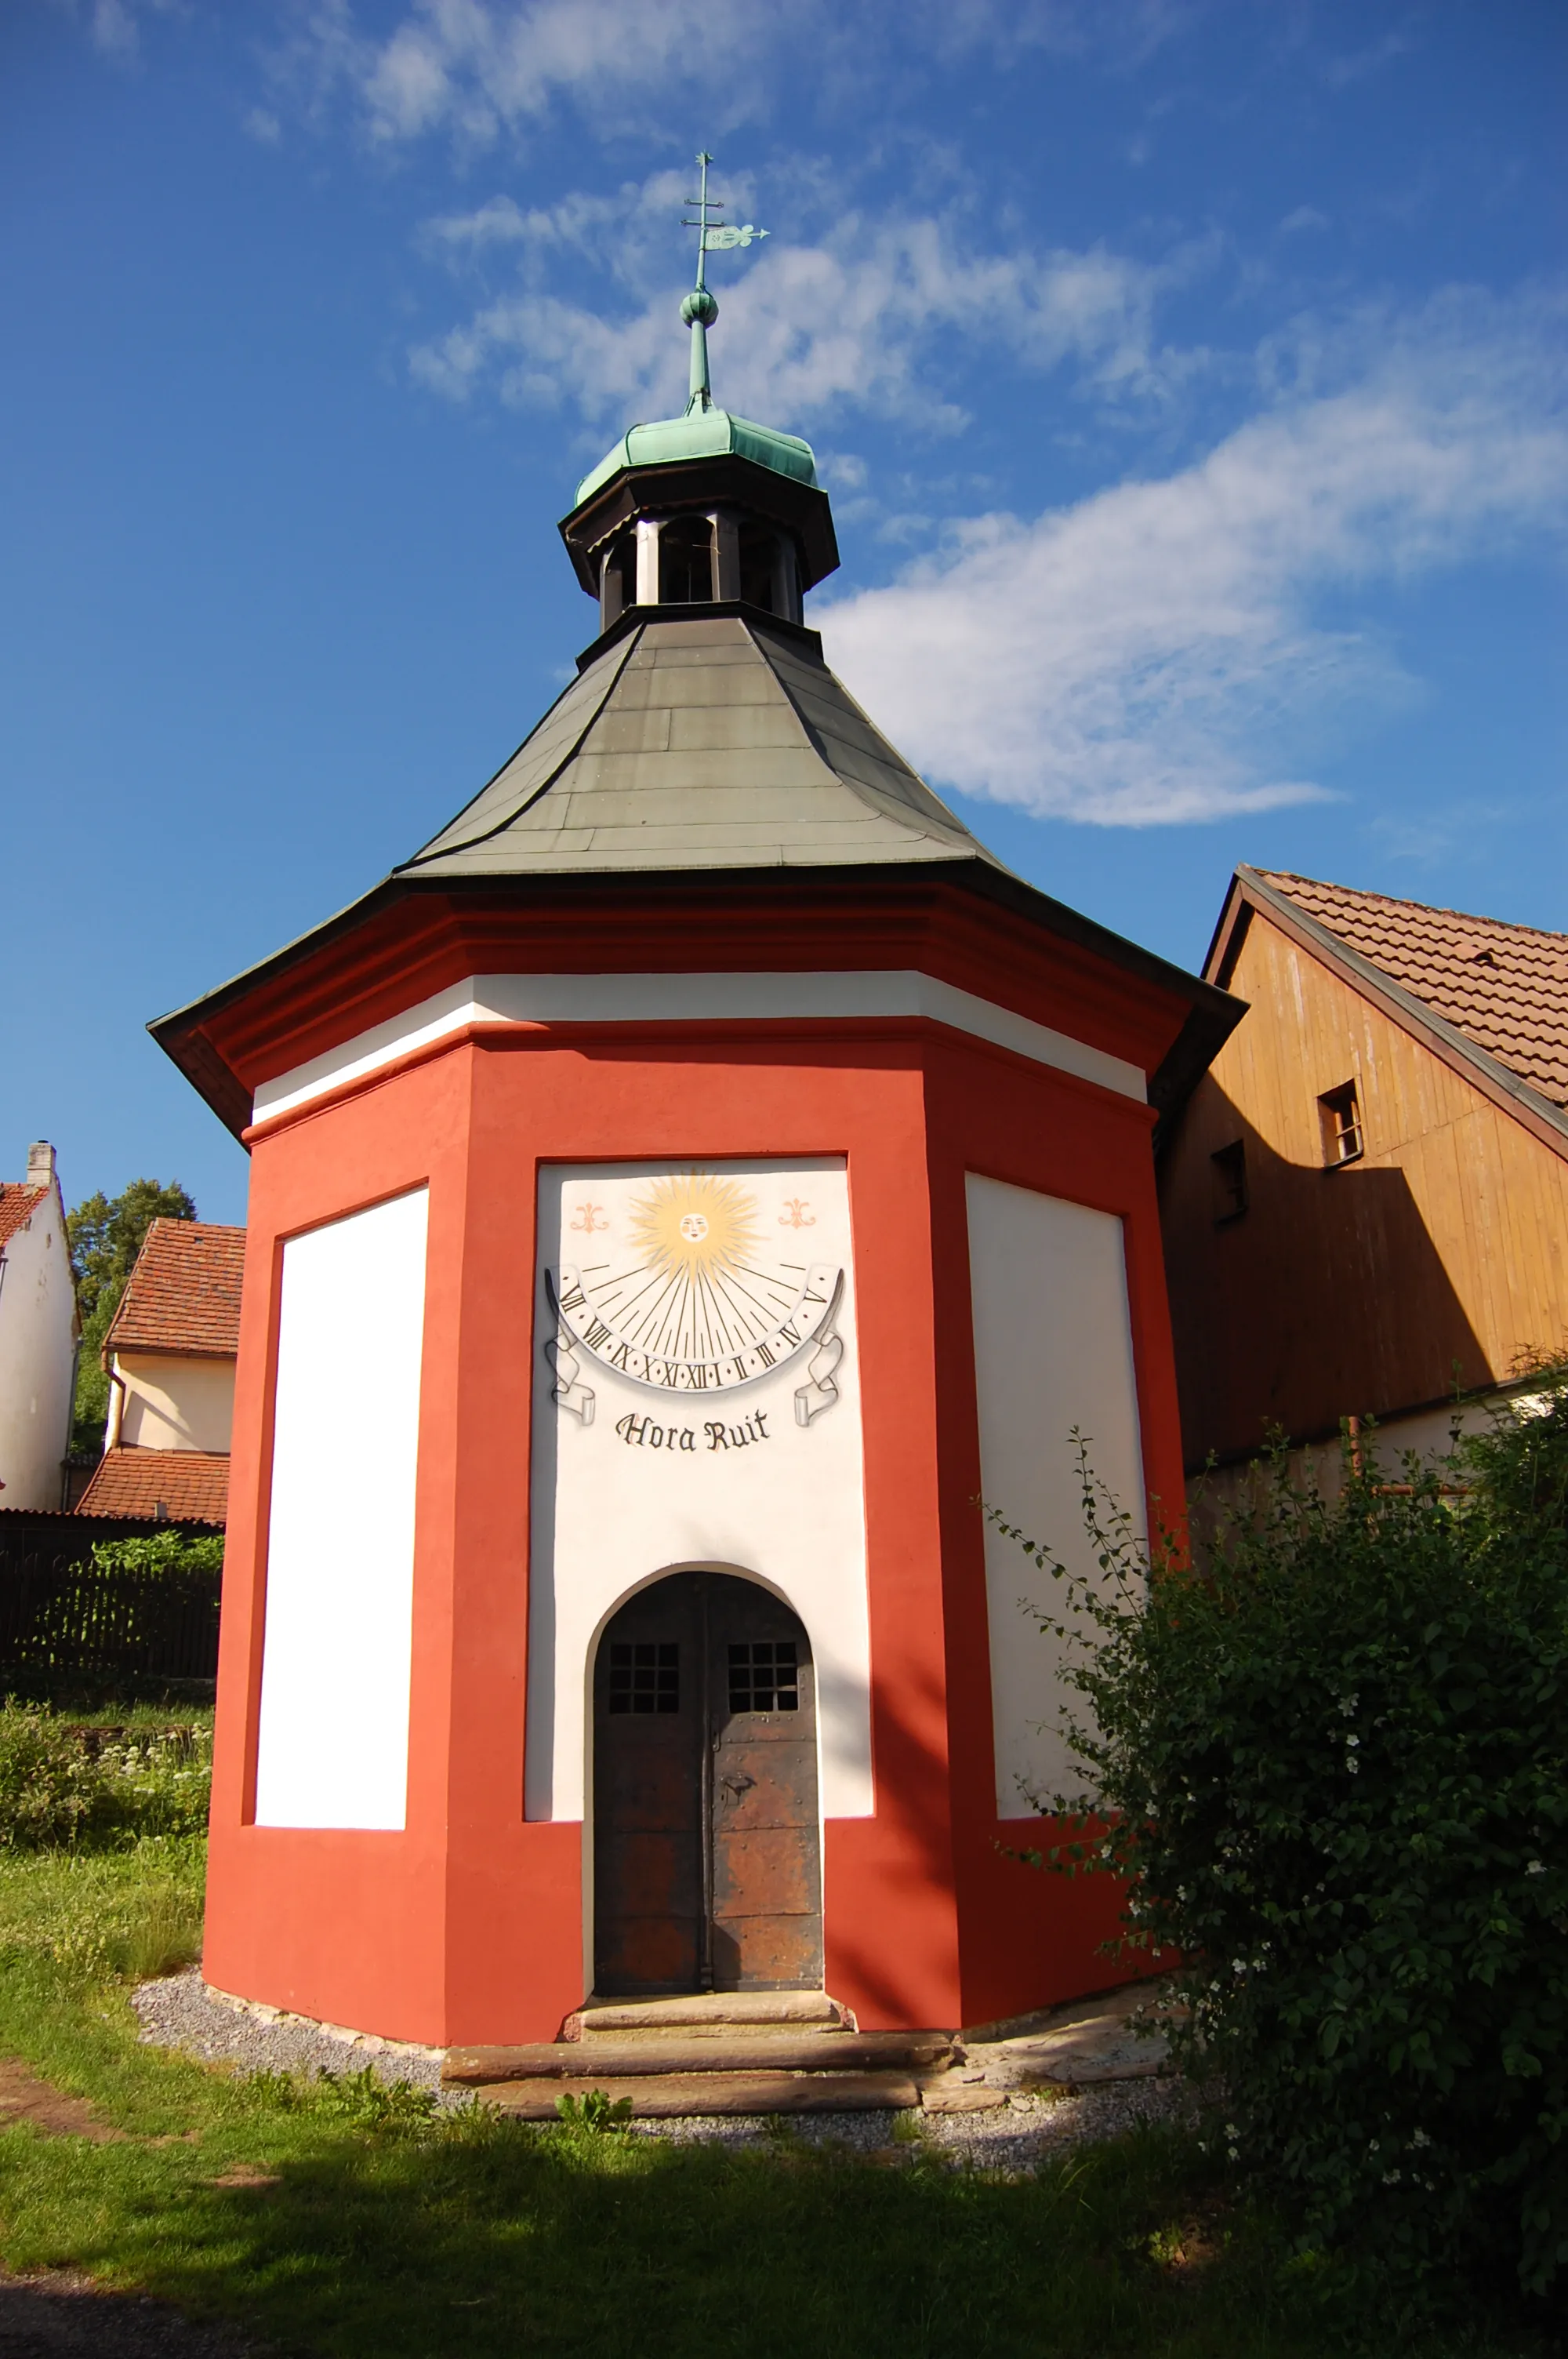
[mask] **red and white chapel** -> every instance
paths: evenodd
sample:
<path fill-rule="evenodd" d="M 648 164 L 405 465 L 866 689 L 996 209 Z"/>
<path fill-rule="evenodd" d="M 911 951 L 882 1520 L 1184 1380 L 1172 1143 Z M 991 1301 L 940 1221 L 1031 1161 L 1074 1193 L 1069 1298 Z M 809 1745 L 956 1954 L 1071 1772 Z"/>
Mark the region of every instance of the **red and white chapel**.
<path fill-rule="evenodd" d="M 830 509 L 807 444 L 713 407 L 705 360 L 712 297 L 687 299 L 695 361 L 687 415 L 630 430 L 581 485 L 561 535 L 598 628 L 564 694 L 467 808 L 349 910 L 152 1028 L 253 1158 L 231 1468 L 205 1973 L 224 1992 L 390 2038 L 440 2046 L 548 2040 L 587 1995 L 824 1987 L 868 2028 L 976 2025 L 1081 1994 L 1109 1980 L 1110 1892 L 1039 1874 L 1008 1854 L 1036 1838 L 1031 1799 L 1069 1777 L 1052 1648 L 1026 1609 L 1033 1567 L 984 1526 L 981 1497 L 1068 1555 L 1082 1541 L 1073 1428 L 1123 1500 L 1181 1499 L 1182 1464 L 1151 1149 L 1155 1104 L 1229 1029 L 1226 997 L 1062 906 L 1004 868 L 918 777 L 827 669 L 802 601 L 838 563 Z"/>

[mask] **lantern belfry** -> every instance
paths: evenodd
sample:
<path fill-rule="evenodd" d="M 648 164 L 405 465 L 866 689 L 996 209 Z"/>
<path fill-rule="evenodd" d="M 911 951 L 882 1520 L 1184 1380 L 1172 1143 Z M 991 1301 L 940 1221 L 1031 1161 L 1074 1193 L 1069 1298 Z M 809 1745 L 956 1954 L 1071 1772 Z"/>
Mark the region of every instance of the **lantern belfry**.
<path fill-rule="evenodd" d="M 1112 1900 L 1022 1866 L 1038 1798 L 1070 1785 L 1054 1645 L 1018 1603 L 1039 1575 L 982 1521 L 980 1497 L 1071 1559 L 1081 1531 L 1072 1429 L 1093 1435 L 1098 1472 L 1133 1510 L 1180 1496 L 1181 1460 L 1149 1141 L 1160 1102 L 1230 1028 L 1233 1002 L 1014 876 L 919 777 L 829 670 L 803 601 L 839 563 L 830 507 L 807 442 L 714 405 L 706 258 L 766 234 L 719 220 L 700 155 L 688 403 L 680 417 L 631 426 L 580 484 L 560 532 L 597 626 L 563 695 L 460 812 L 347 910 L 151 1028 L 254 1158 L 221 1652 L 205 1971 L 221 1990 L 369 2032 L 443 2047 L 550 2041 L 596 2000 L 916 2032 L 989 2022 L 1103 1985 Z"/>

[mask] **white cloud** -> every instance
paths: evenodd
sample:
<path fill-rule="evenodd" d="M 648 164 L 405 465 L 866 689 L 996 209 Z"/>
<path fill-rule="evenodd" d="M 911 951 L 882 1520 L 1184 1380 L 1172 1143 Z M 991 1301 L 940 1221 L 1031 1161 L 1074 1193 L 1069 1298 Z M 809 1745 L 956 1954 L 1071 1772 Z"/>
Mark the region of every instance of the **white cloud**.
<path fill-rule="evenodd" d="M 1562 306 L 1526 302 L 1510 317 L 1476 298 L 1451 298 L 1411 322 L 1362 331 L 1382 354 L 1343 388 L 1297 399 L 1239 428 L 1200 462 L 1162 481 L 1128 483 L 1031 523 L 992 516 L 961 527 L 946 557 L 917 565 L 899 582 L 817 610 L 830 658 L 909 756 L 936 781 L 1044 815 L 1127 826 L 1198 821 L 1314 798 L 1322 789 L 1272 756 L 1287 734 L 1298 745 L 1402 684 L 1397 664 L 1372 636 L 1327 626 L 1321 603 L 1500 549 L 1531 532 L 1561 533 L 1568 515 L 1568 430 L 1563 406 Z"/>
<path fill-rule="evenodd" d="M 664 100 L 680 82 L 719 82 L 770 37 L 770 17 L 758 0 L 733 0 L 718 9 L 700 0 L 528 0 L 528 5 L 505 5 L 505 0 L 419 0 L 385 39 L 353 35 L 344 0 L 336 0 L 324 30 L 322 57 L 357 88 L 372 136 L 380 142 L 404 142 L 435 131 L 451 131 L 468 145 L 486 146 L 503 130 L 516 133 L 541 119 L 557 94 L 581 94 L 602 130 L 607 109 L 646 107 L 655 82 Z M 733 99 L 724 112 L 734 120 Z"/>
<path fill-rule="evenodd" d="M 1155 350 L 1152 321 L 1158 295 L 1198 266 L 1207 248 L 1187 247 L 1160 266 L 1140 263 L 1107 251 L 979 252 L 946 220 L 848 216 L 821 245 L 779 241 L 728 286 L 714 273 L 722 317 L 712 344 L 718 397 L 741 410 L 800 422 L 848 404 L 941 430 L 960 428 L 967 413 L 935 391 L 921 359 L 939 335 L 997 350 L 1038 371 L 1071 362 L 1111 398 L 1160 398 L 1199 358 Z M 611 199 L 575 197 L 552 209 L 524 213 L 509 197 L 427 225 L 427 243 L 461 255 L 504 245 L 520 250 L 524 286 L 485 301 L 466 322 L 411 354 L 419 381 L 458 400 L 493 382 L 507 401 L 570 405 L 590 422 L 666 414 L 684 398 L 687 352 L 677 317 L 682 285 L 673 282 L 630 316 L 609 321 L 588 303 L 542 290 L 543 258 L 568 251 L 646 286 L 653 223 L 665 252 L 681 176 L 666 174 Z"/>
<path fill-rule="evenodd" d="M 139 16 L 144 13 L 178 13 L 184 0 L 88 0 L 84 7 L 80 0 L 58 0 L 72 16 L 85 18 L 92 42 L 103 54 L 124 60 L 134 59 L 139 50 Z"/>
<path fill-rule="evenodd" d="M 1305 231 L 1323 231 L 1330 226 L 1329 217 L 1314 206 L 1303 204 L 1285 216 L 1279 224 L 1281 234 L 1291 234 Z"/>

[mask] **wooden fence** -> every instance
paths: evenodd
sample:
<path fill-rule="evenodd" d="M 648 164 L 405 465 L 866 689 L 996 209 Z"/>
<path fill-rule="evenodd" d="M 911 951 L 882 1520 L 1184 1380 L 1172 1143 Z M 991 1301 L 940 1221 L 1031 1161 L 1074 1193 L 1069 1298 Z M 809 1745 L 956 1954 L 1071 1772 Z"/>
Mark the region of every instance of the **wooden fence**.
<path fill-rule="evenodd" d="M 91 1560 L 94 1542 L 178 1531 L 211 1539 L 212 1527 L 133 1518 L 0 1510 L 0 1688 L 20 1692 L 82 1688 L 127 1694 L 216 1680 L 221 1574 L 188 1567 L 167 1571 L 103 1570 Z"/>

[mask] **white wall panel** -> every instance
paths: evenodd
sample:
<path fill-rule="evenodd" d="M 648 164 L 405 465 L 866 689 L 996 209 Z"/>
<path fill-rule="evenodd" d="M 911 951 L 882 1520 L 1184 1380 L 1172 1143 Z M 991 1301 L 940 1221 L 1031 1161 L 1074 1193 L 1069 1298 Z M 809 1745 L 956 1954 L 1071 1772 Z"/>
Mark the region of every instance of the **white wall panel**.
<path fill-rule="evenodd" d="M 983 1497 L 1076 1572 L 1093 1571 L 1096 1557 L 1084 1531 L 1075 1427 L 1087 1438 L 1094 1470 L 1143 1529 L 1146 1514 L 1121 1221 L 1113 1215 L 971 1174 L 967 1183 Z M 986 1568 L 999 1817 L 1030 1816 L 1029 1793 L 1077 1788 L 1059 1723 L 1065 1700 L 1082 1716 L 1083 1703 L 1059 1679 L 1060 1643 L 1039 1632 L 1028 1608 L 1043 1604 L 1062 1619 L 1061 1585 L 988 1526 Z"/>
<path fill-rule="evenodd" d="M 256 1823 L 273 1826 L 399 1830 L 406 1819 L 416 1459 L 424 1308 L 427 1191 L 421 1190 L 292 1239 L 284 1245 L 257 1773 Z"/>

